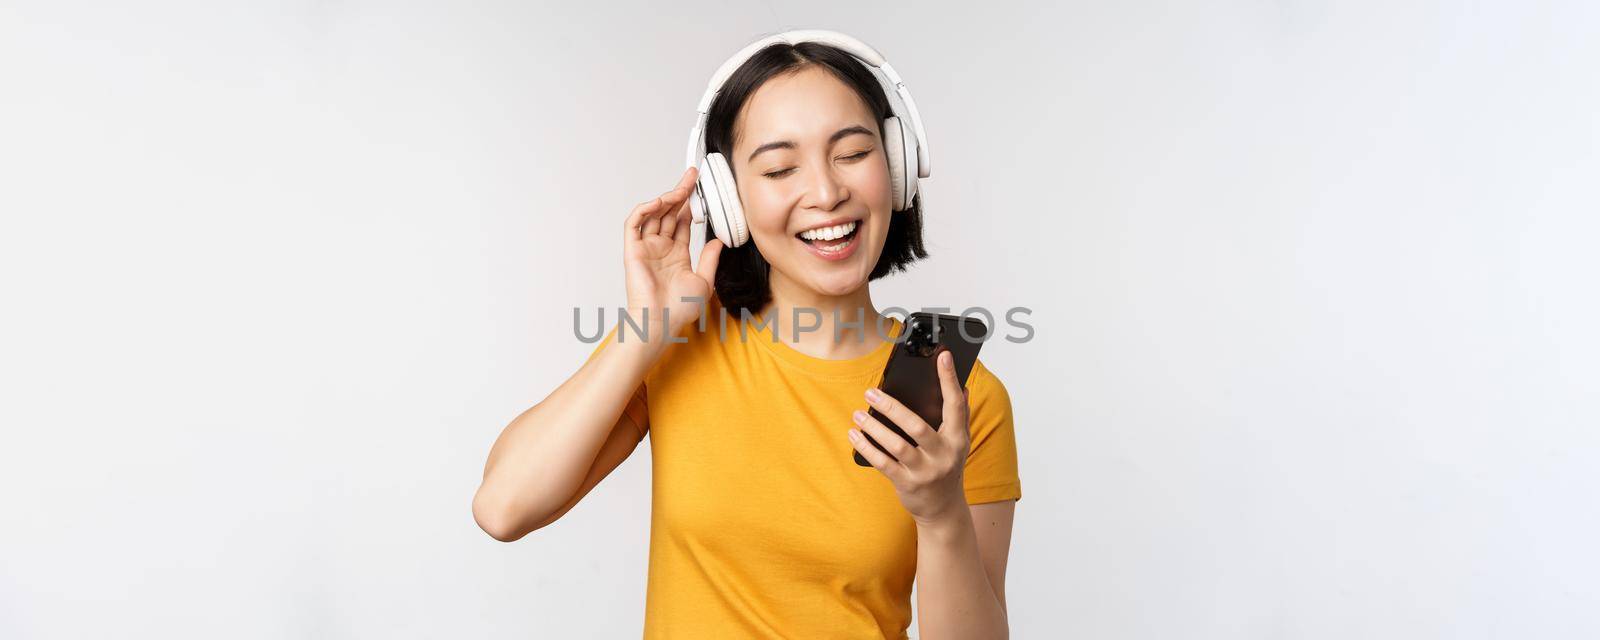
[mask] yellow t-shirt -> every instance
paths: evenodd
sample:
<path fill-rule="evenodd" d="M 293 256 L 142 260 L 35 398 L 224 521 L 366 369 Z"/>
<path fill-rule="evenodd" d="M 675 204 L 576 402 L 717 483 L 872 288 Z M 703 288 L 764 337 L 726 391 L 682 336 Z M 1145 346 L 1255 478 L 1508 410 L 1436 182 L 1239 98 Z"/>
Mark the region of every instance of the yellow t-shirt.
<path fill-rule="evenodd" d="M 692 325 L 679 334 L 689 342 L 670 345 L 649 372 L 626 412 L 632 417 L 647 414 L 653 464 L 651 526 L 644 638 L 793 638 L 906 638 L 912 615 L 910 599 L 916 568 L 916 528 L 889 479 L 874 468 L 856 465 L 847 435 L 853 409 L 868 409 L 862 392 L 877 382 L 895 344 L 886 341 L 868 356 L 847 360 L 819 359 L 772 340 L 773 325 L 790 339 L 794 330 L 782 320 L 767 328 L 749 322 L 742 342 L 738 316 L 727 311 L 726 340 L 718 332 L 722 308 L 714 295 L 707 305 L 705 332 Z M 968 378 L 971 451 L 963 472 L 968 504 L 1021 499 L 1021 490 L 1010 400 L 1004 385 L 979 359 Z M 904 324 L 893 318 L 887 335 L 897 336 Z M 616 329 L 590 354 L 590 358 L 612 342 Z"/>

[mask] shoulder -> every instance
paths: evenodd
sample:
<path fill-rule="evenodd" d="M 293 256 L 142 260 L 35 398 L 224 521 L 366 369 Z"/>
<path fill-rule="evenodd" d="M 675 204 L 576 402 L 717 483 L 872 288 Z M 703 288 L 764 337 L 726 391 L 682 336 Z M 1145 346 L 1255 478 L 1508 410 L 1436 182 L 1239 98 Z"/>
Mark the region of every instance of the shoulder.
<path fill-rule="evenodd" d="M 968 400 L 969 408 L 975 409 L 981 405 L 996 410 L 1010 411 L 1010 399 L 1006 386 L 999 376 L 983 362 L 981 358 L 976 359 L 967 379 Z"/>
<path fill-rule="evenodd" d="M 731 318 L 714 293 L 702 305 L 699 319 L 686 325 L 672 338 L 672 342 L 665 348 L 647 376 L 649 382 L 664 381 L 671 378 L 693 379 L 726 369 L 725 363 L 734 357 L 730 352 L 743 346 L 737 338 L 739 330 L 735 320 Z"/>
<path fill-rule="evenodd" d="M 963 474 L 966 497 L 969 504 L 975 504 L 1021 499 L 1021 487 L 1018 460 L 1018 445 L 1010 398 L 1007 390 L 999 375 L 979 361 L 969 373 L 968 383 L 970 450 Z"/>
<path fill-rule="evenodd" d="M 978 447 L 995 435 L 1007 440 L 1014 424 L 1012 401 L 1005 384 L 997 374 L 979 360 L 974 365 L 967 382 L 969 428 L 974 446 Z"/>
<path fill-rule="evenodd" d="M 660 369 L 678 366 L 702 359 L 723 345 L 716 322 L 725 314 L 720 304 L 713 295 L 702 307 L 702 314 L 699 322 L 693 322 L 681 329 L 660 352 L 649 371 L 651 377 Z M 630 315 L 626 309 L 618 307 L 615 322 L 606 322 L 610 318 L 602 311 L 600 319 L 602 325 L 609 324 L 609 328 L 597 339 L 581 340 L 592 345 L 587 357 L 590 361 L 609 346 L 621 342 L 629 342 L 658 338 L 647 334 L 655 328 L 641 318 Z"/>

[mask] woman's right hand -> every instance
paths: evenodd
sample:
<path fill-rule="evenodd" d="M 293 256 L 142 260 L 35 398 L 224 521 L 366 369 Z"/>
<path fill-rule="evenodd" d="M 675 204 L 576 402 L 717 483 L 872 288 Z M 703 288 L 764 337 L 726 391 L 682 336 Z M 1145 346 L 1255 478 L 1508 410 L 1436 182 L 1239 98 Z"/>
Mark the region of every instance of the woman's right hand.
<path fill-rule="evenodd" d="M 636 324 L 648 328 L 648 342 L 666 344 L 666 337 L 676 335 L 679 329 L 697 320 L 714 287 L 714 278 L 723 243 L 717 238 L 707 242 L 702 250 L 698 271 L 692 267 L 689 254 L 692 215 L 689 203 L 697 178 L 697 167 L 688 167 L 676 187 L 649 201 L 637 205 L 627 217 L 624 226 L 624 265 L 627 295 L 627 309 Z M 629 339 L 633 338 L 632 329 L 619 326 L 617 332 L 630 331 Z M 669 323 L 661 323 L 664 309 Z M 647 308 L 649 323 L 643 322 Z M 686 297 L 700 299 L 684 301 Z"/>

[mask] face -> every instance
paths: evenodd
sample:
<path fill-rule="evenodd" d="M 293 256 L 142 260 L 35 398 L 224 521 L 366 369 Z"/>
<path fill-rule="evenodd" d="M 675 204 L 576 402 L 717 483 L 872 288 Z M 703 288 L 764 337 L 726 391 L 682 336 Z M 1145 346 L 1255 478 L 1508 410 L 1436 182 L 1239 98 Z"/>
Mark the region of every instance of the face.
<path fill-rule="evenodd" d="M 825 70 L 811 65 L 795 73 L 771 78 L 749 97 L 736 121 L 734 144 L 730 160 L 753 243 L 772 266 L 773 291 L 787 284 L 802 287 L 818 295 L 837 296 L 849 294 L 864 286 L 883 249 L 892 210 L 889 172 L 878 122 L 865 102 L 847 85 Z"/>

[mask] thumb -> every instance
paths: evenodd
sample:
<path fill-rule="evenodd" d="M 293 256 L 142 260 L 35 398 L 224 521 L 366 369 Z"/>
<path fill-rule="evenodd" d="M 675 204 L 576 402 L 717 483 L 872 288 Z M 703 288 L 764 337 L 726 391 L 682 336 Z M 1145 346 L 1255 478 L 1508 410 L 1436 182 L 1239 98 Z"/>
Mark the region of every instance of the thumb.
<path fill-rule="evenodd" d="M 714 238 L 706 243 L 702 249 L 700 258 L 696 273 L 710 285 L 715 286 L 715 275 L 723 244 L 721 240 Z"/>

